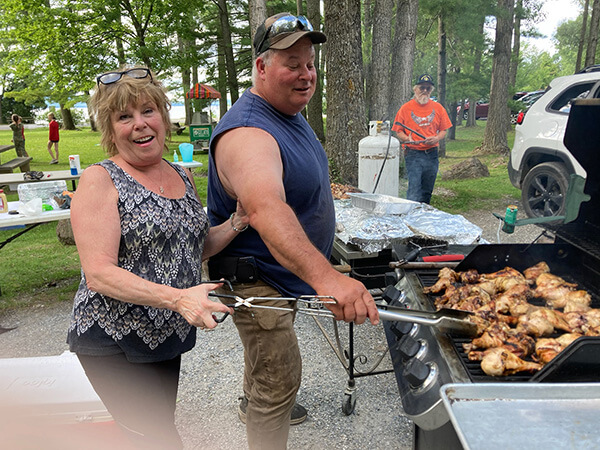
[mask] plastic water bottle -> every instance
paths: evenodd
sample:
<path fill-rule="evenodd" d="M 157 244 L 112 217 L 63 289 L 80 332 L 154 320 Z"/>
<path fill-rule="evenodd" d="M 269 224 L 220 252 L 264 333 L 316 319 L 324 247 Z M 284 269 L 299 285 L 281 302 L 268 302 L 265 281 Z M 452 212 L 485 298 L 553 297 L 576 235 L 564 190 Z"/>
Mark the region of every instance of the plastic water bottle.
<path fill-rule="evenodd" d="M 174 150 L 173 158 L 173 162 L 178 162 L 179 160 L 178 155 L 176 150 Z"/>

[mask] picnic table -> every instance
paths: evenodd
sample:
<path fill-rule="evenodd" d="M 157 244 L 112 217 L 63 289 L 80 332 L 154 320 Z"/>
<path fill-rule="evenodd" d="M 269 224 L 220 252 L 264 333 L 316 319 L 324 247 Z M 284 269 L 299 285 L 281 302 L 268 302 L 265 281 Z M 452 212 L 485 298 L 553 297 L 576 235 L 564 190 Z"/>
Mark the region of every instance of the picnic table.
<path fill-rule="evenodd" d="M 58 210 L 46 211 L 39 214 L 30 216 L 21 214 L 0 213 L 0 230 L 14 228 L 18 231 L 0 242 L 0 249 L 20 236 L 41 224 L 61 220 L 70 219 L 70 209 L 56 209 Z M 18 200 L 13 202 L 8 202 L 9 211 L 14 211 L 18 210 L 19 204 Z M 0 296 L 2 294 L 0 289 Z"/>
<path fill-rule="evenodd" d="M 16 191 L 19 184 L 43 181 L 56 181 L 60 180 L 71 181 L 73 192 L 76 188 L 76 181 L 80 178 L 82 171 L 75 175 L 71 174 L 70 170 L 61 170 L 57 171 L 51 171 L 43 172 L 44 174 L 43 178 L 39 180 L 25 180 L 22 173 L 0 174 L 0 186 L 8 186 L 11 191 Z"/>
<path fill-rule="evenodd" d="M 18 157 L 0 165 L 0 173 L 12 173 L 15 168 L 20 168 L 21 172 L 26 172 L 30 170 L 30 161 L 34 158 L 28 157 Z M 9 145 L 0 145 L 0 153 L 2 153 L 15 148 L 14 143 Z"/>

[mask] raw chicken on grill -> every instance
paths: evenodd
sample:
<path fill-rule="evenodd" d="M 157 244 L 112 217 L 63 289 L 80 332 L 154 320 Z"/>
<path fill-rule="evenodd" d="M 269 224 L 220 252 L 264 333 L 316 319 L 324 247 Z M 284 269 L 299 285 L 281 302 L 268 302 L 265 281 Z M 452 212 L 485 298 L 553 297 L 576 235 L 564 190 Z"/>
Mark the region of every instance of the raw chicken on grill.
<path fill-rule="evenodd" d="M 511 352 L 503 348 L 492 348 L 486 351 L 481 361 L 481 368 L 487 375 L 494 376 L 503 376 L 512 375 L 519 372 L 527 371 L 531 372 L 540 370 L 543 366 L 539 363 L 529 362 L 525 361 L 515 355 Z"/>
<path fill-rule="evenodd" d="M 556 338 L 539 338 L 535 344 L 535 351 L 538 361 L 544 364 L 546 364 L 556 357 L 560 352 L 577 339 L 583 335 L 576 333 L 566 333 Z"/>

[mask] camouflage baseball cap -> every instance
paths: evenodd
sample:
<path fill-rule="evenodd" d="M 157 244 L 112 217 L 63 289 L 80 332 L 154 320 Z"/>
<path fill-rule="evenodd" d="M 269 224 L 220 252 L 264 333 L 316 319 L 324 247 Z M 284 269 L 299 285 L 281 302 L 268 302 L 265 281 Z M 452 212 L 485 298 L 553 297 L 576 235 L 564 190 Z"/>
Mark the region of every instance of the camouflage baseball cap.
<path fill-rule="evenodd" d="M 253 43 L 256 57 L 269 49 L 286 49 L 290 47 L 303 37 L 309 37 L 314 45 L 326 42 L 326 34 L 314 30 L 311 24 L 305 16 L 295 16 L 289 13 L 281 13 L 268 18 L 257 28 Z"/>

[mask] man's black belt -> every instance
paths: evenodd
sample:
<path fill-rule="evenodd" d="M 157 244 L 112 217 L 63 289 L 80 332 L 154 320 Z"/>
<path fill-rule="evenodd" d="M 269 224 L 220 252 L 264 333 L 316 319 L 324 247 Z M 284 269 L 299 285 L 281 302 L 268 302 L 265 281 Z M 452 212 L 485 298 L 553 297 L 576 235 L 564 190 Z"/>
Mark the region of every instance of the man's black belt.
<path fill-rule="evenodd" d="M 244 283 L 253 283 L 258 281 L 257 270 L 254 256 L 239 257 L 235 256 L 218 256 L 209 259 L 208 264 L 210 279 L 217 280 L 223 278 L 229 281 L 233 284 Z"/>

